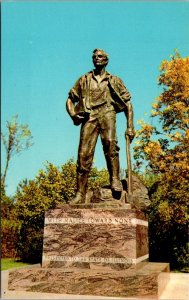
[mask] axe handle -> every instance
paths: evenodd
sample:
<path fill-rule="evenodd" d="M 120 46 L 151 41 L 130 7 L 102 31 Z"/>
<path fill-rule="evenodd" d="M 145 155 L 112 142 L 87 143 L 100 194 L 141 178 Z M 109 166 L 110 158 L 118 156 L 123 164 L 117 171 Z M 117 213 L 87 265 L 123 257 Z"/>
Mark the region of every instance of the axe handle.
<path fill-rule="evenodd" d="M 130 148 L 130 140 L 128 135 L 126 135 L 126 151 L 127 161 L 128 177 L 128 194 L 131 195 L 132 193 L 132 167 L 131 163 Z"/>

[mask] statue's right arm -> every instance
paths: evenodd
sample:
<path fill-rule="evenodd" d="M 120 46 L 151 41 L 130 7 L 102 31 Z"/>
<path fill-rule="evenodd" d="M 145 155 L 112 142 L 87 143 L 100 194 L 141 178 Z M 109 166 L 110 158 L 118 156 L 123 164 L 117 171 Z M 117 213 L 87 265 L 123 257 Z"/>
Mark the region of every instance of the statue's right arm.
<path fill-rule="evenodd" d="M 78 79 L 75 84 L 69 92 L 67 101 L 66 102 L 66 107 L 67 111 L 71 118 L 73 118 L 75 114 L 75 109 L 74 111 L 75 105 L 75 103 L 79 102 L 80 98 L 80 92 L 81 88 L 80 83 L 80 79 Z"/>
<path fill-rule="evenodd" d="M 68 98 L 66 102 L 66 108 L 68 113 L 72 119 L 74 124 L 75 125 L 79 125 L 84 118 L 83 116 L 79 116 L 79 115 L 75 113 L 75 103 L 78 103 L 80 100 L 81 87 L 80 84 L 81 79 L 80 79 L 75 83 L 74 87 L 70 90 Z"/>
<path fill-rule="evenodd" d="M 74 107 L 75 107 L 71 99 L 69 97 L 66 102 L 66 107 L 67 111 L 71 118 L 73 118 L 75 114 Z"/>
<path fill-rule="evenodd" d="M 75 125 L 77 126 L 81 124 L 81 123 L 84 119 L 84 117 L 83 116 L 79 116 L 79 115 L 75 113 L 75 106 L 73 102 L 69 97 L 66 102 L 66 108 L 68 113 L 72 119 L 74 124 Z"/>

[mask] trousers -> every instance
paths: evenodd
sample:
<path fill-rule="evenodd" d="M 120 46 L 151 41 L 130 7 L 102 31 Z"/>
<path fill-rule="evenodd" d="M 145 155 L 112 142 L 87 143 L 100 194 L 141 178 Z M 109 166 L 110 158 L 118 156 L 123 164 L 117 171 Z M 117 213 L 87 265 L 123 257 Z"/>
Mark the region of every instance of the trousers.
<path fill-rule="evenodd" d="M 89 117 L 89 119 L 84 122 L 81 127 L 79 148 L 78 151 L 77 172 L 81 174 L 87 173 L 90 171 L 93 160 L 95 148 L 99 134 L 101 139 L 106 160 L 108 169 L 110 174 L 110 180 L 113 175 L 112 167 L 116 164 L 117 165 L 119 154 L 119 148 L 117 143 L 116 128 L 116 113 L 112 106 L 108 107 L 105 105 L 100 107 L 93 110 L 92 111 Z"/>

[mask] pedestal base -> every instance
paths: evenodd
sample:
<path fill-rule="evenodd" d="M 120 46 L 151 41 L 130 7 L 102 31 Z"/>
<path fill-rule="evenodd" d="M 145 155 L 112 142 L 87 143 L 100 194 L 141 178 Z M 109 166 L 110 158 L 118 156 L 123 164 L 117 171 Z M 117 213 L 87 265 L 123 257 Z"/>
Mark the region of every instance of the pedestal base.
<path fill-rule="evenodd" d="M 157 298 L 163 290 L 169 279 L 169 264 L 165 263 L 140 263 L 137 268 L 134 267 L 124 271 L 104 272 L 96 270 L 91 270 L 79 269 L 81 270 L 46 268 L 36 268 L 15 270 L 10 272 L 9 277 L 9 290 L 18 290 L 34 292 L 55 293 L 62 294 L 85 295 L 107 296 L 112 297 L 134 297 Z"/>

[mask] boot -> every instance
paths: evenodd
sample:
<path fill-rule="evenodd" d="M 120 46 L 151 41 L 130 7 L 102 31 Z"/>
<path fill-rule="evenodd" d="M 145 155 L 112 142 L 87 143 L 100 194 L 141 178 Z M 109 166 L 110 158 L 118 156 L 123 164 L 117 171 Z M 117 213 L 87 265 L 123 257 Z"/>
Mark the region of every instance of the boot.
<path fill-rule="evenodd" d="M 72 199 L 71 204 L 78 204 L 85 203 L 86 193 L 87 184 L 88 180 L 88 172 L 84 172 L 86 173 L 77 173 L 77 191 L 75 197 Z"/>
<path fill-rule="evenodd" d="M 115 192 L 122 192 L 123 189 L 122 184 L 119 178 L 113 177 L 112 179 L 111 186 L 111 190 Z"/>
<path fill-rule="evenodd" d="M 115 158 L 111 159 L 111 177 L 110 175 L 111 190 L 114 192 L 121 192 L 123 189 L 122 184 L 119 177 L 119 158 L 117 157 L 113 157 Z"/>
<path fill-rule="evenodd" d="M 83 194 L 83 193 L 78 191 L 77 193 L 76 191 L 76 194 L 74 198 L 72 199 L 71 204 L 78 204 L 85 203 L 85 194 Z"/>

